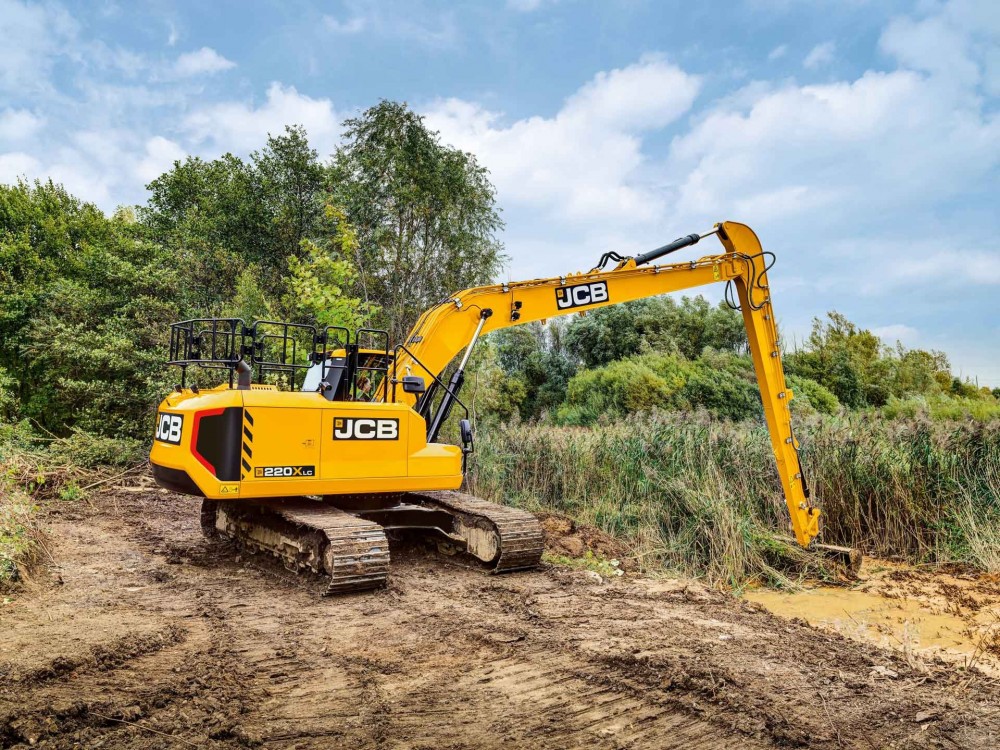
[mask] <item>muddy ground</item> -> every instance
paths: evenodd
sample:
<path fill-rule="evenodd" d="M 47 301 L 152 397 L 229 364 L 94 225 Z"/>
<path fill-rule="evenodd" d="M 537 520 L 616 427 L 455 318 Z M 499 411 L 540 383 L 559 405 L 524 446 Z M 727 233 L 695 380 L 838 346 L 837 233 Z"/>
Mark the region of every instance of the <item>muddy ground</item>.
<path fill-rule="evenodd" d="M 24 589 L 0 608 L 0 747 L 86 748 L 734 748 L 806 747 L 829 748 L 994 748 L 1000 738 L 1000 682 L 979 672 L 931 662 L 908 664 L 901 654 L 770 614 L 762 608 L 685 582 L 624 579 L 598 584 L 585 572 L 552 568 L 494 578 L 460 558 L 443 558 L 414 544 L 395 548 L 392 583 L 384 592 L 323 599 L 319 585 L 200 537 L 197 500 L 140 488 L 111 490 L 84 503 L 54 503 L 47 508 L 48 560 Z"/>
<path fill-rule="evenodd" d="M 901 652 L 916 667 L 930 660 L 944 660 L 961 669 L 973 666 L 991 676 L 1000 678 L 1000 574 L 992 574 L 957 565 L 914 566 L 878 560 L 866 560 L 859 579 L 847 585 L 807 585 L 800 590 L 782 591 L 759 589 L 746 592 L 747 599 L 763 604 L 772 612 L 789 617 L 799 617 L 826 629 Z"/>

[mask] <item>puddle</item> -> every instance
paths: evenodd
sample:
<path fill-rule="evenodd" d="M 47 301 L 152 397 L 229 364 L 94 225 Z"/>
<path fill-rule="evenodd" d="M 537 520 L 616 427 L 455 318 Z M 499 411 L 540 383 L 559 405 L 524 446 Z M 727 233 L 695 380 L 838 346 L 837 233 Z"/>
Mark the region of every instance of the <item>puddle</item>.
<path fill-rule="evenodd" d="M 938 657 L 961 666 L 974 665 L 993 676 L 1000 676 L 1000 575 L 952 573 L 896 566 L 879 566 L 876 561 L 862 570 L 862 580 L 850 588 L 820 586 L 793 593 L 764 589 L 749 590 L 743 598 L 762 605 L 775 614 L 803 619 L 815 626 L 831 630 L 851 638 L 898 650 L 909 656 Z"/>

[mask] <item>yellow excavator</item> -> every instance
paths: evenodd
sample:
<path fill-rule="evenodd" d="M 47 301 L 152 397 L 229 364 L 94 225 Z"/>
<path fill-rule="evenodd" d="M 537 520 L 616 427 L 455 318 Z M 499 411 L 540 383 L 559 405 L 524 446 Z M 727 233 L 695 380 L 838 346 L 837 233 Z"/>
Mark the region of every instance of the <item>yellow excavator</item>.
<path fill-rule="evenodd" d="M 290 567 L 328 577 L 329 595 L 384 586 L 389 572 L 388 532 L 423 532 L 484 562 L 497 573 L 537 566 L 544 546 L 540 525 L 532 514 L 461 493 L 467 457 L 475 448 L 468 410 L 459 397 L 469 359 L 478 338 L 490 331 L 724 281 L 742 312 L 781 484 L 797 543 L 809 548 L 819 531 L 819 511 L 811 502 L 788 407 L 793 394 L 786 384 L 767 276 L 774 255 L 764 252 L 753 230 L 742 224 L 724 221 L 705 234 L 691 234 L 635 258 L 606 252 L 592 271 L 551 278 L 465 289 L 424 312 L 404 342 L 390 348 L 387 332 L 264 321 L 248 326 L 236 319 L 193 319 L 172 325 L 170 363 L 181 368 L 181 381 L 159 406 L 150 460 L 156 482 L 169 490 L 203 497 L 201 525 L 207 536 L 223 536 L 250 550 L 272 553 Z M 656 260 L 714 234 L 725 252 L 678 264 L 654 264 Z M 228 371 L 228 381 L 211 389 L 185 384 L 190 366 Z M 455 407 L 465 411 L 458 424 L 461 446 L 437 441 Z M 445 370 L 465 350 L 449 378 Z"/>

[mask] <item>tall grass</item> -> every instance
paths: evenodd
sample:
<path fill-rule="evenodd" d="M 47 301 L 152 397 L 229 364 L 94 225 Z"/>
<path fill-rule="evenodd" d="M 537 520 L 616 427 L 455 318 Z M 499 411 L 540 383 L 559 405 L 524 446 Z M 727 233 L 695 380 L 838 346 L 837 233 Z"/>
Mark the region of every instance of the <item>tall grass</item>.
<path fill-rule="evenodd" d="M 782 581 L 788 573 L 800 571 L 809 558 L 788 542 L 788 519 L 764 425 L 715 421 L 703 414 L 663 413 L 638 417 L 595 429 L 529 425 L 492 428 L 480 437 L 470 483 L 478 494 L 531 508 L 563 512 L 629 540 L 641 565 L 647 570 L 674 569 L 736 587 L 753 580 Z M 991 570 L 1000 567 L 998 520 L 1000 516 L 1000 423 L 933 422 L 925 419 L 893 420 L 867 413 L 842 417 L 814 417 L 800 421 L 798 428 L 807 473 L 824 514 L 822 542 L 859 547 L 869 554 L 904 558 L 911 561 L 967 561 Z"/>

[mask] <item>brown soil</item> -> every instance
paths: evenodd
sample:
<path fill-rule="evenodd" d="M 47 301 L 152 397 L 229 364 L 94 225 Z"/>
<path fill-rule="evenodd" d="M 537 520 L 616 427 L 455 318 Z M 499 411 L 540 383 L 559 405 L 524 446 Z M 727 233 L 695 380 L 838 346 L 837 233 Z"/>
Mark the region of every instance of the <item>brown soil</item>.
<path fill-rule="evenodd" d="M 621 571 L 631 571 L 636 567 L 628 546 L 622 541 L 599 529 L 579 524 L 574 519 L 558 514 L 542 513 L 538 515 L 543 529 L 546 551 L 551 554 L 573 558 L 583 557 L 588 552 L 600 559 L 617 561 Z"/>
<path fill-rule="evenodd" d="M 900 655 L 779 617 L 689 582 L 626 579 L 598 585 L 587 574 L 558 569 L 493 578 L 461 558 L 444 558 L 415 547 L 395 549 L 392 583 L 384 592 L 321 599 L 322 586 L 200 537 L 197 501 L 165 493 L 117 490 L 80 504 L 52 504 L 47 521 L 51 561 L 15 599 L 0 608 L 0 746 L 58 748 L 665 748 L 802 747 L 835 748 L 994 748 L 1000 735 L 1000 683 L 976 672 L 935 664 L 910 666 Z"/>

